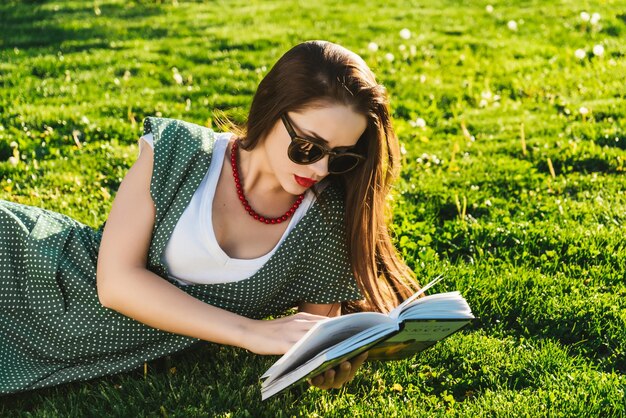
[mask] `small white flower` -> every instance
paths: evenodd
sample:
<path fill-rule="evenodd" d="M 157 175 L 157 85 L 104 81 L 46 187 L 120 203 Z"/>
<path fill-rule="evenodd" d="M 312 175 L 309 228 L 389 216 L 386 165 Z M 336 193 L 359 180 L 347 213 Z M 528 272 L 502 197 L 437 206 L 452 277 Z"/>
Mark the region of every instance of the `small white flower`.
<path fill-rule="evenodd" d="M 589 21 L 591 17 L 589 13 L 585 11 L 584 11 L 580 13 L 580 17 L 582 21 L 587 22 Z"/>
<path fill-rule="evenodd" d="M 12 148 L 16 148 L 18 147 L 18 143 L 16 141 L 12 141 L 10 144 L 11 149 Z"/>
<path fill-rule="evenodd" d="M 583 106 L 579 108 L 579 113 L 584 116 L 588 114 L 589 113 L 589 109 Z"/>
<path fill-rule="evenodd" d="M 592 25 L 596 25 L 599 21 L 601 19 L 601 15 L 598 13 L 594 13 L 591 15 L 590 22 Z"/>
<path fill-rule="evenodd" d="M 426 123 L 424 119 L 422 118 L 418 118 L 414 121 L 411 121 L 409 122 L 411 126 L 418 128 L 422 128 L 422 129 L 426 127 Z"/>
<path fill-rule="evenodd" d="M 603 45 L 599 44 L 593 47 L 593 53 L 594 55 L 599 57 L 603 56 L 605 51 Z"/>
<path fill-rule="evenodd" d="M 392 53 L 388 53 L 386 54 L 385 55 L 385 59 L 390 62 L 393 62 L 394 58 L 395 58 L 393 54 Z"/>
<path fill-rule="evenodd" d="M 581 49 L 577 49 L 574 54 L 577 59 L 581 60 L 585 59 L 586 55 L 586 54 L 585 50 Z"/>
<path fill-rule="evenodd" d="M 398 47 L 399 50 L 401 51 L 405 51 L 406 49 L 406 45 L 402 44 L 401 43 Z"/>
<path fill-rule="evenodd" d="M 402 144 L 401 143 L 400 152 L 402 155 L 406 155 L 407 151 L 404 144 Z"/>
<path fill-rule="evenodd" d="M 508 29 L 512 31 L 517 31 L 518 29 L 518 25 L 516 21 L 514 20 L 510 20 L 507 24 Z"/>
<path fill-rule="evenodd" d="M 483 99 L 479 102 L 479 107 L 481 107 L 482 108 L 487 106 L 488 104 L 487 100 Z"/>
<path fill-rule="evenodd" d="M 120 80 L 117 78 L 114 79 L 114 84 L 117 85 L 119 85 L 120 84 Z"/>
<path fill-rule="evenodd" d="M 494 9 L 494 7 L 490 4 L 486 6 L 485 9 L 487 13 L 493 13 Z"/>
<path fill-rule="evenodd" d="M 484 99 L 491 99 L 492 97 L 492 93 L 489 91 L 485 91 L 481 92 L 481 97 Z"/>
<path fill-rule="evenodd" d="M 19 161 L 19 159 L 14 156 L 10 156 L 12 157 L 9 157 L 8 161 L 11 165 L 16 166 L 18 165 Z"/>
<path fill-rule="evenodd" d="M 90 123 L 89 119 L 85 116 L 82 116 L 81 121 L 84 124 L 88 124 Z"/>
<path fill-rule="evenodd" d="M 368 48 L 371 52 L 375 52 L 378 51 L 379 47 L 377 43 L 373 42 L 371 42 L 368 44 Z"/>
<path fill-rule="evenodd" d="M 400 33 L 399 32 L 401 38 L 407 40 L 411 38 L 411 32 L 409 29 L 405 28 L 401 30 Z"/>
<path fill-rule="evenodd" d="M 488 199 L 486 199 L 484 203 L 486 205 L 484 206 L 490 207 L 492 206 L 492 202 Z"/>
<path fill-rule="evenodd" d="M 178 84 L 182 84 L 183 82 L 183 78 L 181 74 L 177 72 L 176 71 L 173 75 L 173 77 L 176 83 Z"/>
<path fill-rule="evenodd" d="M 427 79 L 426 75 L 422 74 L 421 74 L 419 78 L 419 79 L 421 83 L 425 83 Z"/>

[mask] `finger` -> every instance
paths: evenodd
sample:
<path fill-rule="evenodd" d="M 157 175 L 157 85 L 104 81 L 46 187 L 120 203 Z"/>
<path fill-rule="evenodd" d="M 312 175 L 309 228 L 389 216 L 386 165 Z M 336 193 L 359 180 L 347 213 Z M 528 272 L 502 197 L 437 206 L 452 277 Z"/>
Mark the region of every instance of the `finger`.
<path fill-rule="evenodd" d="M 338 366 L 336 374 L 334 379 L 334 383 L 333 388 L 339 388 L 348 380 L 352 367 L 350 361 L 344 361 Z"/>
<path fill-rule="evenodd" d="M 317 375 L 309 380 L 309 383 L 313 386 L 318 387 L 324 383 L 324 376 L 322 375 Z"/>
<path fill-rule="evenodd" d="M 351 360 L 351 367 L 349 375 L 346 381 L 348 381 L 352 380 L 358 369 L 364 362 L 367 358 L 368 356 L 368 352 L 365 352 L 352 359 Z"/>
<path fill-rule="evenodd" d="M 326 375 L 328 371 L 325 372 L 320 374 L 310 379 L 310 383 L 311 385 L 321 389 L 328 389 L 326 384 L 327 378 L 326 380 Z"/>
<path fill-rule="evenodd" d="M 335 375 L 335 370 L 332 368 L 323 373 L 323 382 L 318 387 L 325 390 L 332 388 L 334 383 Z"/>

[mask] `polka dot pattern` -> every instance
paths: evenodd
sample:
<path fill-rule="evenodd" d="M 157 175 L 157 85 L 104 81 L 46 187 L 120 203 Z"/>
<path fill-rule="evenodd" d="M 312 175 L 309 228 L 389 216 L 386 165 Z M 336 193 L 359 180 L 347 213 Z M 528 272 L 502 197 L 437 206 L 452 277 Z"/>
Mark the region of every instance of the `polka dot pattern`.
<path fill-rule="evenodd" d="M 0 368 L 0 394 L 6 394 L 109 375 L 134 369 L 149 361 L 187 348 L 199 340 L 155 329 L 102 306 L 97 298 L 96 279 L 97 255 L 104 225 L 95 230 L 65 215 L 39 208 L 0 200 Z M 210 164 L 215 135 L 210 129 L 179 120 L 148 117 L 144 122 L 144 134 L 154 133 L 154 165 L 150 190 L 156 209 L 155 224 L 148 256 L 148 268 L 184 291 L 205 302 L 251 318 L 261 318 L 282 313 L 300 302 L 329 303 L 362 298 L 351 270 L 345 242 L 343 195 L 337 186 L 326 187 L 317 200 L 262 268 L 248 279 L 232 283 L 182 285 L 168 277 L 168 269 L 160 259 L 174 227 L 200 184 Z"/>

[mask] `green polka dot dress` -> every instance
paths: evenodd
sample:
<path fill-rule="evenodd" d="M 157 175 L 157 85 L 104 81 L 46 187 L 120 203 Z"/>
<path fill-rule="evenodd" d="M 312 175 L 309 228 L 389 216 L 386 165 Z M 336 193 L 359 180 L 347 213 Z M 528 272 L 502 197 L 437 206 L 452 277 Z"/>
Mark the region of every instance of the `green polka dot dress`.
<path fill-rule="evenodd" d="M 109 375 L 134 369 L 148 361 L 185 349 L 200 340 L 154 329 L 99 304 L 96 288 L 96 270 L 98 251 L 104 225 L 95 230 L 65 215 L 39 208 L 0 200 L 0 394 L 6 394 Z M 179 120 L 148 117 L 144 122 L 144 134 L 152 133 L 154 140 L 154 163 L 150 191 L 156 207 L 156 217 L 148 257 L 149 269 L 200 300 L 245 316 L 258 319 L 281 313 L 303 301 L 314 303 L 329 303 L 362 298 L 351 270 L 345 242 L 343 199 L 337 186 L 328 186 L 263 267 L 251 277 L 242 281 L 222 284 L 199 284 L 184 286 L 169 278 L 167 266 L 162 263 L 161 256 L 174 227 L 209 168 L 215 135 L 210 129 Z"/>

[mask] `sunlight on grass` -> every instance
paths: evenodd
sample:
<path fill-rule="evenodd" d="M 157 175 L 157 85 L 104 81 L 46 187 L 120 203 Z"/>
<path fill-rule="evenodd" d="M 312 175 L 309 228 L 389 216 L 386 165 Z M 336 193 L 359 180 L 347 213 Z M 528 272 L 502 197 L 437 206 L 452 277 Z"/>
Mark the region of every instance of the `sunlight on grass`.
<path fill-rule="evenodd" d="M 368 363 L 344 389 L 328 392 L 300 387 L 262 403 L 258 378 L 275 359 L 254 356 L 239 349 L 203 344 L 166 360 L 148 363 L 145 370 L 2 398 L 1 416 L 336 416 L 626 416 L 626 284 L 626 105 L 623 81 L 626 77 L 626 11 L 618 1 L 590 2 L 426 2 L 303 2 L 147 0 L 10 0 L 0 4 L 0 198 L 63 212 L 94 228 L 105 220 L 118 186 L 137 156 L 137 142 L 145 116 L 179 118 L 218 129 L 219 111 L 242 123 L 256 87 L 278 57 L 298 41 L 327 38 L 360 53 L 388 90 L 403 157 L 403 171 L 390 199 L 394 205 L 393 232 L 398 249 L 423 282 L 441 273 L 446 277 L 436 290 L 461 290 L 478 319 L 472 326 L 413 359 L 389 364 Z"/>

